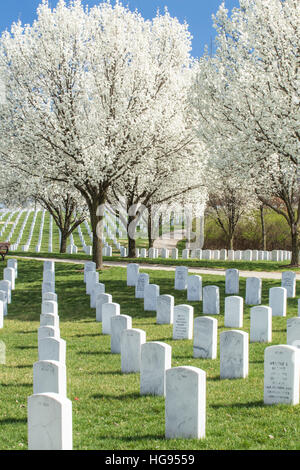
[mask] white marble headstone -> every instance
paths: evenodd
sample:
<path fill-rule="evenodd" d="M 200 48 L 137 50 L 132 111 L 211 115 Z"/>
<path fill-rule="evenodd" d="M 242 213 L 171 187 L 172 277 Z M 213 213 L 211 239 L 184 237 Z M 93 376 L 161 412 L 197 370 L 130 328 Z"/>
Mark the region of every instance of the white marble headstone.
<path fill-rule="evenodd" d="M 174 310 L 174 296 L 168 295 L 159 295 L 157 298 L 156 320 L 157 325 L 158 324 L 173 324 Z"/>
<path fill-rule="evenodd" d="M 72 450 L 72 402 L 64 396 L 53 393 L 32 394 L 28 399 L 28 450 Z"/>
<path fill-rule="evenodd" d="M 282 272 L 281 287 L 286 288 L 287 292 L 287 298 L 294 298 L 296 294 L 296 275 L 294 272 L 290 271 Z"/>
<path fill-rule="evenodd" d="M 140 379 L 140 394 L 143 395 L 148 394 L 165 396 L 165 371 L 171 367 L 171 357 L 172 349 L 170 345 L 157 341 L 146 342 L 141 345 L 141 356 Z"/>
<path fill-rule="evenodd" d="M 187 279 L 187 300 L 190 301 L 201 301 L 202 299 L 202 277 L 198 275 L 189 275 Z"/>
<path fill-rule="evenodd" d="M 165 420 L 165 437 L 170 439 L 183 438 L 191 438 L 200 439 L 205 437 L 206 413 L 206 372 L 195 367 L 185 366 L 172 368 L 166 370 L 166 376 Z"/>
<path fill-rule="evenodd" d="M 144 292 L 146 285 L 150 284 L 149 283 L 149 275 L 146 273 L 141 273 L 138 275 L 137 282 L 135 288 L 135 298 L 144 298 Z"/>
<path fill-rule="evenodd" d="M 175 290 L 183 290 L 187 289 L 188 268 L 189 267 L 181 266 L 176 266 L 175 273 Z"/>
<path fill-rule="evenodd" d="M 120 305 L 116 303 L 108 302 L 110 303 L 104 303 L 102 306 L 102 334 L 108 335 L 111 334 L 111 319 L 113 316 L 120 315 Z"/>
<path fill-rule="evenodd" d="M 132 317 L 131 317 L 127 315 L 118 315 L 111 317 L 111 332 L 110 336 L 111 340 L 111 353 L 118 354 L 122 353 L 121 352 L 121 335 L 123 331 L 124 330 L 133 328 L 132 327 Z"/>
<path fill-rule="evenodd" d="M 98 322 L 102 322 L 102 312 L 103 306 L 105 303 L 109 303 L 112 302 L 112 296 L 113 295 L 104 293 L 102 294 L 98 294 L 96 300 L 96 321 Z"/>
<path fill-rule="evenodd" d="M 295 347 L 300 348 L 300 318 L 298 317 L 287 318 L 287 344 Z"/>
<path fill-rule="evenodd" d="M 42 314 L 46 314 L 50 313 L 51 314 L 58 315 L 58 306 L 56 301 L 50 300 L 44 300 L 42 303 L 41 312 Z"/>
<path fill-rule="evenodd" d="M 0 290 L 0 301 L 3 302 L 3 315 L 6 316 L 7 316 L 8 312 L 7 303 L 7 293 L 4 291 Z"/>
<path fill-rule="evenodd" d="M 133 328 L 129 329 L 124 329 L 121 334 L 121 371 L 124 373 L 135 373 L 140 372 L 141 360 L 141 345 L 146 342 L 146 332 L 140 329 Z"/>
<path fill-rule="evenodd" d="M 208 315 L 215 314 L 219 314 L 220 312 L 220 305 L 219 288 L 220 287 L 216 286 L 211 285 L 213 286 L 207 286 L 203 287 L 203 302 L 202 306 L 203 310 L 203 314 Z"/>
<path fill-rule="evenodd" d="M 33 393 L 55 393 L 60 394 L 66 396 L 66 368 L 65 364 L 57 361 L 49 360 L 41 360 L 33 364 Z"/>
<path fill-rule="evenodd" d="M 97 295 L 100 294 L 105 293 L 105 284 L 97 282 L 96 282 L 93 287 L 91 292 L 90 301 L 90 307 L 92 308 L 96 308 L 96 303 Z"/>
<path fill-rule="evenodd" d="M 257 306 L 250 309 L 250 342 L 272 342 L 272 311 L 271 307 L 265 306 Z"/>
<path fill-rule="evenodd" d="M 286 345 L 274 345 L 266 348 L 264 354 L 264 404 L 286 404 L 295 405 L 299 404 L 300 354 L 300 350 L 294 346 Z"/>
<path fill-rule="evenodd" d="M 239 273 L 238 269 L 227 269 L 225 273 L 225 294 L 229 294 L 233 295 L 239 293 Z"/>
<path fill-rule="evenodd" d="M 60 362 L 64 364 L 66 363 L 66 341 L 61 338 L 48 337 L 43 339 L 39 341 L 38 346 L 38 355 L 39 361 L 49 360 L 52 361 L 56 361 Z"/>
<path fill-rule="evenodd" d="M 224 326 L 227 328 L 243 328 L 243 298 L 238 296 L 229 296 L 225 298 L 225 301 Z"/>
<path fill-rule="evenodd" d="M 15 272 L 14 268 L 10 268 L 8 267 L 3 269 L 3 279 L 9 281 L 11 284 L 11 290 L 15 290 Z"/>
<path fill-rule="evenodd" d="M 228 331 L 223 331 L 220 335 L 220 378 L 225 379 L 246 378 L 248 374 L 249 358 L 248 333 L 236 330 L 232 330 Z"/>
<path fill-rule="evenodd" d="M 160 291 L 160 289 L 159 285 L 153 284 L 149 284 L 145 286 L 144 293 L 144 310 L 147 311 L 156 311 L 157 307 L 157 299 L 159 295 Z"/>
<path fill-rule="evenodd" d="M 254 277 L 250 277 L 246 279 L 246 295 L 245 304 L 248 305 L 257 305 L 261 304 L 261 298 L 262 282 L 260 278 Z"/>
<path fill-rule="evenodd" d="M 139 265 L 135 263 L 129 263 L 127 266 L 127 286 L 136 286 L 137 281 L 139 273 Z"/>
<path fill-rule="evenodd" d="M 287 292 L 286 288 L 282 287 L 273 287 L 269 289 L 269 306 L 271 307 L 272 311 L 272 316 L 281 316 L 285 317 L 286 315 L 287 301 Z"/>
<path fill-rule="evenodd" d="M 10 304 L 11 302 L 11 285 L 10 281 L 6 280 L 2 280 L 1 282 L 0 280 L 0 291 L 4 291 L 6 293 L 7 299 L 7 304 Z"/>
<path fill-rule="evenodd" d="M 194 319 L 194 325 L 193 350 L 193 358 L 201 358 L 216 359 L 217 355 L 217 334 L 218 322 L 216 318 L 212 318 L 207 316 L 200 316 Z"/>
<path fill-rule="evenodd" d="M 186 339 L 192 339 L 193 335 L 193 312 L 194 310 L 192 306 L 186 305 L 178 305 L 174 307 L 173 331 L 173 340 Z"/>

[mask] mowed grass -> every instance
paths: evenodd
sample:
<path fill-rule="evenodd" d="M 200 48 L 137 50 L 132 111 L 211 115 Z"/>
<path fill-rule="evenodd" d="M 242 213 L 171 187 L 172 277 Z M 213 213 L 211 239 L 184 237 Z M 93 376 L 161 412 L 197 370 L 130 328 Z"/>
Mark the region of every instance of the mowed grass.
<path fill-rule="evenodd" d="M 211 270 L 210 269 L 223 271 L 227 269 L 234 268 L 238 269 L 241 271 L 274 272 L 280 272 L 288 270 L 292 270 L 296 272 L 300 272 L 300 267 L 290 266 L 288 261 L 275 262 L 269 261 L 254 261 L 250 262 L 246 261 L 199 260 L 195 259 L 188 259 L 142 258 L 143 257 L 135 258 L 121 257 L 116 253 L 111 257 L 104 256 L 103 259 L 105 263 L 110 261 L 124 263 L 140 263 L 152 265 L 173 266 L 187 266 L 191 268 L 201 268 Z M 10 252 L 11 257 L 25 257 L 63 259 L 91 261 L 92 257 L 84 253 L 80 252 L 76 254 L 58 253 L 50 253 L 46 251 L 38 253 L 31 251 L 26 252 L 18 251 Z"/>
<path fill-rule="evenodd" d="M 132 316 L 132 326 L 146 331 L 146 341 L 162 341 L 172 346 L 172 367 L 186 365 L 199 367 L 206 372 L 207 382 L 206 435 L 205 439 L 165 439 L 165 397 L 140 396 L 139 374 L 121 374 L 121 355 L 110 353 L 110 337 L 101 334 L 101 323 L 95 322 L 95 309 L 91 309 L 83 280 L 83 264 L 56 263 L 56 291 L 58 295 L 61 337 L 67 341 L 67 395 L 73 406 L 73 447 L 77 450 L 141 450 L 193 450 L 300 449 L 300 405 L 293 406 L 285 405 L 266 406 L 263 402 L 264 358 L 264 348 L 272 344 L 286 344 L 286 319 L 297 315 L 297 299 L 288 299 L 288 312 L 286 318 L 274 317 L 272 327 L 273 335 L 271 344 L 250 343 L 249 375 L 246 379 L 220 380 L 219 348 L 217 360 L 194 359 L 192 340 L 172 340 L 172 325 L 156 325 L 155 312 L 144 312 L 142 299 L 135 299 L 134 288 L 126 286 L 126 269 L 118 267 L 105 268 L 100 274 L 100 281 L 105 283 L 107 293 L 112 294 L 113 301 L 121 304 L 121 313 Z M 27 449 L 27 397 L 32 394 L 33 364 L 38 360 L 37 337 L 41 307 L 41 291 L 43 263 L 39 261 L 18 260 L 19 275 L 0 337 L 6 346 L 6 365 L 0 365 L 0 449 Z M 188 303 L 194 306 L 194 317 L 202 315 L 202 302 L 186 302 L 186 292 L 174 291 L 174 272 L 140 270 L 150 274 L 150 282 L 160 285 L 160 294 L 174 294 L 176 304 Z M 224 329 L 224 298 L 225 280 L 223 276 L 202 275 L 203 285 L 216 285 L 220 286 L 221 312 L 218 316 L 218 336 Z M 281 281 L 263 280 L 262 304 L 268 304 L 268 291 L 270 287 L 279 286 Z M 245 306 L 243 331 L 250 332 L 249 307 Z M 245 297 L 245 279 L 240 278 L 240 295 Z M 298 281 L 296 297 L 300 297 L 300 285 Z"/>

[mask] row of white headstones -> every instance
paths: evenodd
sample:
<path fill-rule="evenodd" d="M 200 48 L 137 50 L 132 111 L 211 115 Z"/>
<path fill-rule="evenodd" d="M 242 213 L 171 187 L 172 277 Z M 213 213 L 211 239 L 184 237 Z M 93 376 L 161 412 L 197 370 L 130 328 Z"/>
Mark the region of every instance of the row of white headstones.
<path fill-rule="evenodd" d="M 182 251 L 182 259 L 216 260 L 255 261 L 263 260 L 268 261 L 289 261 L 291 258 L 291 252 L 286 250 L 260 251 L 261 250 L 207 250 L 197 249 L 191 250 L 187 248 Z M 104 246 L 103 251 L 103 256 L 112 256 L 113 247 L 108 244 L 107 239 L 109 239 L 116 249 L 120 251 L 120 257 L 127 257 L 127 248 L 121 245 L 116 236 L 116 231 L 121 231 L 120 235 L 126 239 L 126 231 L 125 227 L 119 228 L 120 227 L 107 211 L 104 225 L 105 233 L 103 237 Z M 166 259 L 170 258 L 175 259 L 179 259 L 179 252 L 177 248 L 170 250 L 166 248 L 156 249 L 158 248 L 142 249 L 136 248 L 136 258 L 148 258 L 155 259 L 159 257 Z M 20 218 L 25 210 L 11 211 L 0 232 L 0 236 L 3 235 L 8 225 L 15 214 L 18 214 L 12 225 L 10 232 L 6 237 L 6 241 L 10 242 Z M 33 209 L 26 210 L 26 215 L 19 232 L 16 242 L 12 244 L 10 251 L 17 251 L 25 229 L 29 216 Z M 30 228 L 28 238 L 25 244 L 21 246 L 23 252 L 29 251 L 39 209 L 36 209 Z M 79 225 L 77 228 L 83 251 L 88 255 L 92 255 L 92 246 L 86 242 L 81 228 Z M 40 252 L 43 235 L 45 215 L 47 211 L 43 210 L 39 231 L 38 243 L 35 247 L 35 252 Z M 53 232 L 53 219 L 50 214 L 49 225 L 49 231 L 48 252 L 53 252 L 53 246 L 52 242 Z M 78 248 L 75 243 L 72 233 L 70 236 L 70 242 L 67 248 L 67 254 L 78 254 Z M 93 242 L 93 236 L 90 226 L 85 219 L 84 224 L 86 229 L 91 243 Z M 0 220 L 5 216 L 8 211 L 4 210 L 0 216 Z M 62 236 L 59 230 L 59 241 Z"/>
<path fill-rule="evenodd" d="M 102 322 L 102 333 L 111 335 L 111 353 L 121 353 L 121 369 L 124 373 L 139 372 L 141 393 L 166 396 L 166 437 L 191 437 L 200 438 L 205 436 L 205 370 L 184 366 L 171 369 L 171 346 L 161 342 L 146 342 L 146 334 L 143 330 L 132 328 L 132 318 L 127 315 L 120 315 L 120 305 L 112 302 L 112 296 L 105 293 L 105 286 L 99 282 L 99 275 L 93 263 L 85 263 L 86 292 L 91 295 L 91 307 L 96 308 L 96 321 Z M 189 305 L 174 306 L 174 297 L 169 295 L 159 295 L 159 286 L 149 283 L 149 276 L 145 273 L 139 273 L 139 265 L 134 263 L 127 266 L 127 285 L 135 287 L 135 297 L 144 299 L 144 309 L 156 311 L 157 323 L 173 323 L 173 339 L 193 339 L 193 349 L 194 357 L 215 359 L 217 355 L 217 319 L 205 316 L 193 319 L 193 307 Z M 264 404 L 284 403 L 299 404 L 299 387 L 300 333 L 300 317 L 287 319 L 287 344 L 272 346 L 265 349 L 264 396 Z M 272 342 L 272 316 L 286 316 L 286 305 L 287 297 L 295 297 L 296 275 L 292 272 L 287 272 L 282 274 L 282 287 L 270 288 L 270 306 L 255 306 L 251 308 L 250 321 L 250 342 Z M 220 333 L 220 379 L 246 378 L 248 374 L 249 354 L 249 342 L 248 333 L 242 331 L 233 330 Z M 188 276 L 188 267 L 176 267 L 174 289 L 182 290 L 186 289 L 188 300 L 201 300 L 202 281 L 200 276 Z M 242 316 L 243 298 L 236 296 L 228 296 L 225 301 L 225 327 L 242 327 Z M 246 304 L 260 303 L 260 297 L 255 290 L 261 290 L 261 279 L 251 277 L 246 282 Z M 238 270 L 226 270 L 226 293 L 238 293 Z M 205 286 L 203 290 L 203 302 L 214 306 L 219 295 L 217 286 Z M 186 397 L 185 407 L 177 405 Z M 220 310 L 213 310 L 209 314 L 218 314 Z M 211 294 L 214 300 L 208 300 Z"/>
<path fill-rule="evenodd" d="M 112 295 L 104 293 L 106 285 L 99 283 L 99 274 L 95 269 L 94 263 L 85 263 L 84 277 L 92 308 L 96 308 L 96 321 L 102 322 L 102 333 L 111 335 L 111 352 L 121 354 L 121 369 L 123 373 L 140 372 L 140 394 L 165 395 L 165 438 L 186 437 L 204 438 L 206 417 L 206 372 L 198 368 L 187 366 L 171 368 L 171 346 L 161 342 L 146 342 L 146 333 L 142 330 L 132 328 L 132 317 L 120 314 L 120 305 L 112 302 Z M 66 395 L 65 341 L 60 338 L 57 299 L 55 292 L 55 278 L 54 263 L 48 260 L 44 265 L 42 292 L 42 309 L 38 334 L 38 345 L 39 361 L 33 365 L 33 394 L 28 399 L 28 448 L 33 449 L 72 449 L 72 404 Z M 298 404 L 299 400 L 299 377 L 300 353 L 297 347 L 290 345 L 277 345 L 265 349 L 265 375 L 264 400 L 265 404 L 278 403 Z M 248 374 L 248 336 L 246 332 L 232 330 L 220 334 L 220 378 L 245 378 Z M 217 319 L 203 316 L 195 319 L 194 326 L 194 357 L 216 357 L 216 341 Z M 174 339 L 192 339 L 193 331 L 193 307 L 186 305 L 174 306 L 173 314 L 168 317 L 174 321 L 174 331 L 180 335 L 173 334 Z M 127 269 L 127 285 L 137 288 L 139 277 L 146 273 L 139 273 L 138 265 L 130 264 Z M 175 289 L 182 287 L 182 267 L 175 272 Z M 272 307 L 253 307 L 252 312 L 256 309 L 265 309 L 268 313 L 268 331 L 271 327 Z M 264 310 L 259 310 L 256 320 L 261 327 Z M 271 339 L 258 335 L 257 341 L 267 341 Z M 17 268 L 16 263 L 12 269 L 16 279 Z M 137 297 L 141 298 L 141 289 L 136 289 Z M 177 405 L 184 399 L 185 407 Z M 208 343 L 214 344 L 209 353 Z M 144 294 L 150 285 L 145 284 Z M 300 340 L 299 327 L 296 336 Z M 295 328 L 291 323 L 288 331 Z M 13 290 L 14 282 L 9 281 Z"/>
<path fill-rule="evenodd" d="M 55 292 L 55 264 L 51 261 L 44 261 L 42 291 L 42 302 L 40 318 L 40 325 L 38 329 L 38 361 L 33 364 L 33 393 L 28 399 L 28 450 L 71 450 L 73 446 L 72 431 L 72 402 L 67 397 L 66 345 L 66 341 L 60 337 L 60 329 L 57 296 Z"/>
<path fill-rule="evenodd" d="M 57 296 L 55 292 L 55 276 L 54 263 L 50 261 L 45 261 L 44 265 L 42 289 L 42 303 L 40 319 L 40 326 L 38 330 L 38 360 L 33 366 L 33 394 L 28 397 L 28 450 L 39 450 L 72 449 L 72 402 L 67 398 L 66 375 L 66 342 L 60 336 Z M 12 292 L 15 288 L 15 282 L 18 276 L 18 265 L 16 259 L 9 259 L 4 270 L 4 280 L 0 281 L 0 328 L 4 328 L 4 318 L 8 313 L 8 305 L 12 300 Z M 6 364 L 6 357 L 5 344 L 1 342 L 0 353 L 1 363 Z"/>

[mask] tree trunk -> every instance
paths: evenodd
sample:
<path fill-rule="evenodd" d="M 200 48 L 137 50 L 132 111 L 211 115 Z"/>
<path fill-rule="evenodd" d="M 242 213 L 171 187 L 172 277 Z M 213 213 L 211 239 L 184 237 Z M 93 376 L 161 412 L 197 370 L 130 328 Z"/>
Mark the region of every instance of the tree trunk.
<path fill-rule="evenodd" d="M 266 251 L 266 232 L 264 214 L 264 205 L 261 205 L 260 207 L 260 211 L 261 229 L 262 238 L 261 243 L 261 250 Z"/>
<path fill-rule="evenodd" d="M 136 258 L 136 241 L 135 239 L 129 238 L 128 241 L 128 258 Z"/>
<path fill-rule="evenodd" d="M 96 269 L 103 269 L 103 255 L 102 251 L 103 249 L 103 243 L 102 239 L 103 235 L 103 223 L 104 215 L 97 215 L 97 208 L 95 207 L 93 211 L 90 213 L 92 230 L 93 237 L 92 254 L 92 259 L 96 264 Z"/>
<path fill-rule="evenodd" d="M 60 253 L 66 253 L 67 243 L 68 237 L 65 232 L 64 233 L 61 229 L 61 236 L 60 249 Z"/>
<path fill-rule="evenodd" d="M 154 241 L 154 239 L 152 237 L 152 216 L 151 211 L 152 210 L 148 209 L 148 225 L 147 230 L 148 228 L 148 247 L 149 249 L 153 247 Z"/>
<path fill-rule="evenodd" d="M 116 238 L 118 239 L 120 237 L 119 228 L 120 221 L 119 214 L 120 216 L 119 211 L 117 208 L 116 210 L 115 220 L 116 224 Z"/>
<path fill-rule="evenodd" d="M 136 242 L 135 238 L 133 238 L 135 230 L 133 230 L 133 228 L 135 224 L 136 216 L 132 215 L 128 215 L 127 229 L 128 239 L 128 258 L 136 258 Z"/>
<path fill-rule="evenodd" d="M 161 238 L 163 234 L 163 217 L 161 213 L 159 216 L 159 238 Z"/>
<path fill-rule="evenodd" d="M 228 240 L 228 248 L 229 250 L 233 250 L 234 248 L 234 239 L 233 234 L 230 234 Z"/>
<path fill-rule="evenodd" d="M 297 266 L 298 264 L 298 253 L 299 249 L 298 242 L 298 236 L 297 225 L 295 224 L 294 223 L 291 227 L 291 232 L 292 250 L 291 263 L 289 263 L 293 266 Z"/>

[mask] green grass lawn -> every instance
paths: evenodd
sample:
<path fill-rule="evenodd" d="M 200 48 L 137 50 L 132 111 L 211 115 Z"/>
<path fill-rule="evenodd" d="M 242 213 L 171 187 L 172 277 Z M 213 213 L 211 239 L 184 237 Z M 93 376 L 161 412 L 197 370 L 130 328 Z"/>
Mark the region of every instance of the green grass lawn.
<path fill-rule="evenodd" d="M 139 374 L 121 374 L 120 355 L 110 353 L 110 337 L 101 334 L 101 324 L 95 321 L 95 309 L 91 309 L 83 280 L 83 266 L 79 264 L 56 263 L 56 291 L 58 295 L 61 337 L 67 341 L 67 395 L 73 405 L 73 443 L 76 450 L 94 449 L 113 450 L 173 450 L 286 449 L 300 449 L 300 405 L 294 406 L 283 405 L 267 406 L 263 404 L 263 382 L 264 348 L 272 344 L 286 344 L 286 318 L 274 317 L 272 343 L 266 344 L 250 343 L 249 375 L 246 379 L 220 380 L 219 356 L 214 360 L 194 359 L 192 340 L 172 340 L 172 325 L 156 325 L 155 312 L 143 312 L 143 299 L 135 299 L 134 288 L 126 286 L 126 269 L 118 267 L 105 268 L 100 274 L 100 281 L 105 283 L 107 293 L 112 294 L 113 301 L 121 305 L 121 313 L 132 316 L 132 327 L 145 330 L 147 341 L 156 340 L 172 345 L 172 366 L 186 365 L 199 367 L 207 373 L 207 395 L 206 438 L 202 440 L 190 439 L 165 440 L 164 435 L 164 397 L 139 396 Z M 41 291 L 43 263 L 39 261 L 18 260 L 19 277 L 16 285 L 0 337 L 6 346 L 6 365 L 0 365 L 0 449 L 27 449 L 27 397 L 33 393 L 32 383 L 33 363 L 38 360 L 37 347 L 37 332 L 41 307 Z M 140 270 L 150 274 L 150 282 L 160 285 L 160 294 L 174 294 L 176 304 L 187 303 L 186 292 L 174 291 L 174 272 L 146 270 Z M 225 278 L 218 276 L 202 275 L 203 285 L 213 284 L 220 286 L 221 300 L 221 312 L 218 316 L 218 334 L 224 330 L 224 298 Z M 262 304 L 268 304 L 268 288 L 280 285 L 280 281 L 263 280 Z M 297 316 L 297 299 L 289 299 L 287 317 Z M 249 307 L 245 306 L 243 331 L 249 332 Z M 202 315 L 202 302 L 189 302 L 194 308 L 194 316 Z M 240 278 L 240 295 L 245 296 L 245 279 Z M 300 283 L 298 282 L 296 295 L 300 298 Z"/>
<path fill-rule="evenodd" d="M 208 269 L 223 270 L 231 268 L 235 268 L 241 271 L 275 272 L 280 272 L 288 270 L 292 270 L 295 272 L 300 272 L 300 267 L 290 267 L 287 261 L 278 262 L 266 261 L 233 261 L 211 260 L 181 259 L 170 259 L 158 258 L 154 259 L 146 258 L 134 258 L 120 257 L 119 254 L 113 253 L 113 257 L 103 257 L 104 261 L 113 261 L 133 263 L 145 263 L 151 265 L 178 266 L 181 265 L 193 268 L 203 268 Z M 82 252 L 75 254 L 48 253 L 48 251 L 37 253 L 33 251 L 29 252 L 16 251 L 10 253 L 10 257 L 18 256 L 27 257 L 62 259 L 83 260 L 90 261 L 92 257 Z"/>

